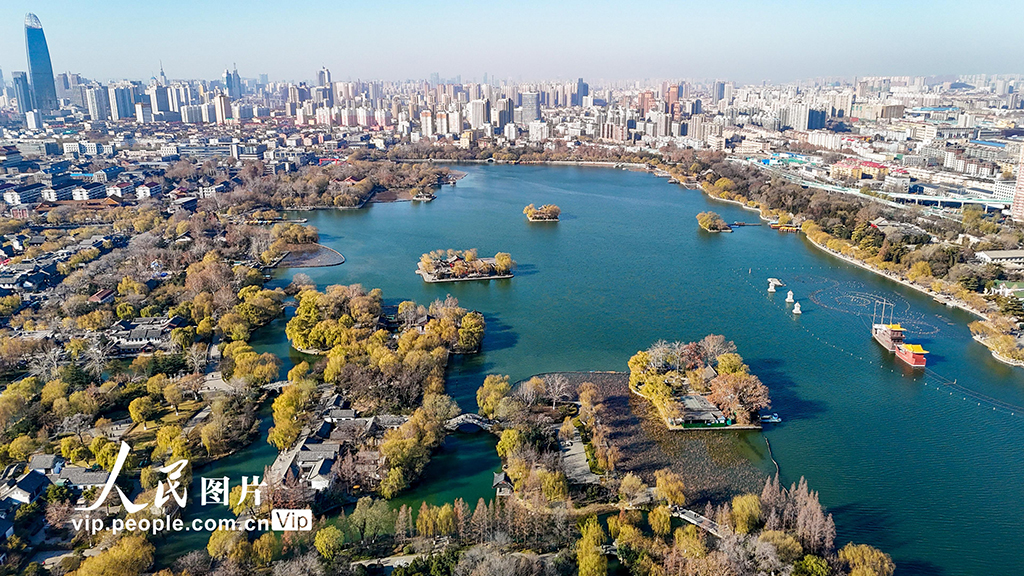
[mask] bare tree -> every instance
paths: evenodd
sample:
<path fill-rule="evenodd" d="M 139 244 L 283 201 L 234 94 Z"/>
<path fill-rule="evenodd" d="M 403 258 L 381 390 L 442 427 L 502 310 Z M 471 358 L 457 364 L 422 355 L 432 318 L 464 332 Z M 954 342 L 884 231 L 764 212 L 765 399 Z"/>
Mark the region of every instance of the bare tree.
<path fill-rule="evenodd" d="M 736 352 L 736 345 L 731 341 L 727 341 L 723 335 L 709 335 L 700 341 L 700 346 L 706 363 L 710 363 L 719 356 L 723 354 Z"/>
<path fill-rule="evenodd" d="M 54 501 L 46 504 L 45 517 L 48 524 L 53 528 L 59 530 L 63 529 L 73 513 L 73 507 L 71 503 L 67 501 Z"/>
<path fill-rule="evenodd" d="M 323 565 L 315 553 L 310 552 L 304 555 L 288 560 L 275 563 L 273 573 L 274 576 L 323 576 L 324 572 Z"/>
<path fill-rule="evenodd" d="M 544 381 L 547 392 L 552 401 L 552 408 L 556 407 L 557 402 L 566 396 L 569 390 L 569 382 L 567 378 L 559 373 L 545 377 Z"/>
<path fill-rule="evenodd" d="M 664 340 L 658 340 L 647 350 L 648 356 L 648 368 L 659 372 L 664 370 L 672 354 L 672 347 Z"/>
<path fill-rule="evenodd" d="M 99 379 L 113 356 L 114 348 L 114 343 L 102 343 L 97 340 L 92 342 L 90 346 L 86 351 L 86 370 L 96 378 Z"/>
<path fill-rule="evenodd" d="M 91 429 L 93 421 L 92 415 L 81 413 L 77 413 L 65 418 L 58 427 L 59 432 L 63 434 L 73 434 L 77 435 L 80 441 L 84 443 L 83 433 Z"/>
<path fill-rule="evenodd" d="M 208 346 L 203 343 L 194 343 L 190 348 L 185 351 L 185 361 L 195 374 L 199 374 L 204 370 L 208 363 Z"/>
<path fill-rule="evenodd" d="M 60 346 L 53 345 L 43 350 L 35 356 L 30 365 L 30 373 L 38 377 L 44 381 L 50 381 L 56 376 L 57 372 L 64 362 L 65 354 L 64 350 Z"/>

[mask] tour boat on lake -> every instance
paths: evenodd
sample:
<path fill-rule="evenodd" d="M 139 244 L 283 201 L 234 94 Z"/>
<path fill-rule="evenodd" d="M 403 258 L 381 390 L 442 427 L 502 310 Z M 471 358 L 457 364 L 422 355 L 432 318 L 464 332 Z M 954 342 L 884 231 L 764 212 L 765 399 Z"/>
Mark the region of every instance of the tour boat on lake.
<path fill-rule="evenodd" d="M 890 321 L 885 323 L 885 309 L 888 303 L 883 300 L 881 322 L 872 322 L 872 337 L 889 352 L 894 352 L 898 359 L 915 368 L 922 368 L 926 366 L 926 357 L 927 351 L 920 345 L 906 343 L 904 339 L 905 335 L 905 330 L 900 324 L 892 322 L 890 310 Z"/>

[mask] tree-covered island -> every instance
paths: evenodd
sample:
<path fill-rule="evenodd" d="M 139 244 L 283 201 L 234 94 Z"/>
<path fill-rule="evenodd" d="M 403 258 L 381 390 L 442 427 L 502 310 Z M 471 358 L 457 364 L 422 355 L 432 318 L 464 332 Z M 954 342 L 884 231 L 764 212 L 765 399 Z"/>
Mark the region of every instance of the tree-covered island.
<path fill-rule="evenodd" d="M 684 343 L 659 341 L 646 350 L 639 352 L 629 360 L 631 390 L 651 401 L 670 428 L 694 428 L 734 426 L 754 426 L 759 424 L 758 411 L 770 407 L 769 389 L 755 376 L 749 373 L 749 368 L 736 351 L 735 344 L 720 335 L 709 335 L 699 342 Z"/>
<path fill-rule="evenodd" d="M 551 204 L 543 205 L 536 208 L 534 204 L 530 204 L 524 208 L 523 212 L 531 222 L 545 222 L 558 221 L 561 211 L 557 205 Z"/>
<path fill-rule="evenodd" d="M 450 250 L 435 250 L 422 255 L 416 272 L 427 282 L 447 282 L 512 278 L 516 263 L 508 253 L 499 252 L 492 258 L 478 258 L 476 249 L 466 250 Z"/>

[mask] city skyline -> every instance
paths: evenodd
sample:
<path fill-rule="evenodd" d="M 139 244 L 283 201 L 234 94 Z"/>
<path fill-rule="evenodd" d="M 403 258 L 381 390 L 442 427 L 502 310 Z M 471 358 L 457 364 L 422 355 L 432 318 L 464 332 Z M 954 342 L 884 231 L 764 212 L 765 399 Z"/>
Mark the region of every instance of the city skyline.
<path fill-rule="evenodd" d="M 396 2 L 368 7 L 311 3 L 301 13 L 282 5 L 227 2 L 211 6 L 188 1 L 170 7 L 132 4 L 118 0 L 98 3 L 12 1 L 0 9 L 0 66 L 7 74 L 27 68 L 22 26 L 26 12 L 37 13 L 47 33 L 54 72 L 73 71 L 101 81 L 124 78 L 145 80 L 158 75 L 161 60 L 169 78 L 216 78 L 235 62 L 244 78 L 266 73 L 275 81 L 312 80 L 323 65 L 339 80 L 366 78 L 397 80 L 426 78 L 431 74 L 479 81 L 485 73 L 496 79 L 531 80 L 585 76 L 598 81 L 655 78 L 727 78 L 741 83 L 784 82 L 810 78 L 885 75 L 939 76 L 960 73 L 1017 73 L 1014 55 L 1024 50 L 1024 39 L 1015 33 L 1021 22 L 1008 2 L 984 1 L 952 20 L 943 6 L 954 3 L 902 2 L 894 5 L 871 1 L 852 13 L 837 6 L 815 6 L 793 0 L 769 7 L 746 1 L 682 8 L 673 4 L 646 4 L 630 23 L 618 25 L 621 7 L 605 3 L 546 5 L 531 2 L 510 4 L 497 21 L 498 4 L 483 10 L 463 1 L 427 6 Z M 176 35 L 161 33 L 169 18 L 175 23 Z M 649 33 L 653 21 L 664 33 Z M 983 29 L 985 42 L 976 41 Z"/>

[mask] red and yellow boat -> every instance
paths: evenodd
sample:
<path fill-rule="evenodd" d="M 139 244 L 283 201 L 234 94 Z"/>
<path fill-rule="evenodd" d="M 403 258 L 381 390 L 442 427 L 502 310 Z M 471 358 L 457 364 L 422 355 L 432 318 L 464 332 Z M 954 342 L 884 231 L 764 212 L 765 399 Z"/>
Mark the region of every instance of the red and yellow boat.
<path fill-rule="evenodd" d="M 905 329 L 899 323 L 873 323 L 872 328 L 872 335 L 876 341 L 889 351 L 895 353 L 898 359 L 915 368 L 923 368 L 926 364 L 925 355 L 929 353 L 920 345 L 905 343 L 904 338 Z"/>

